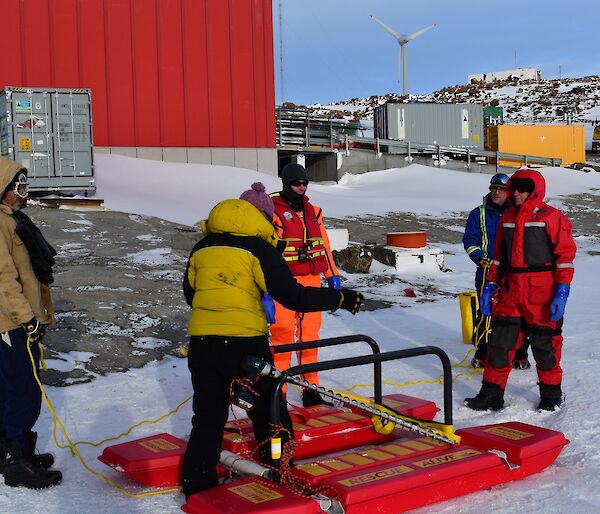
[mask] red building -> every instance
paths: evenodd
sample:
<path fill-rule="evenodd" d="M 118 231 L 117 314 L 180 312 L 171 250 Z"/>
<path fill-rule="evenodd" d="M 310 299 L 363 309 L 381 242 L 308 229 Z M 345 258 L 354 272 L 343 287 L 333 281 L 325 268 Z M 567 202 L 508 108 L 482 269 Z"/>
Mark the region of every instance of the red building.
<path fill-rule="evenodd" d="M 91 88 L 94 142 L 97 150 L 155 159 L 234 165 L 276 173 L 275 120 L 272 7 L 271 0 L 2 0 L 3 48 L 5 63 L 0 69 L 0 89 L 4 86 L 63 88 Z"/>

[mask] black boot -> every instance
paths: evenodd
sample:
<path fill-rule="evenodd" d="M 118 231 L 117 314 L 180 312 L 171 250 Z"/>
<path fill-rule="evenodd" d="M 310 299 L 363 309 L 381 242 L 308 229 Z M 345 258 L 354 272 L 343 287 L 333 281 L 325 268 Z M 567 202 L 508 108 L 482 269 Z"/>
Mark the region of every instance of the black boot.
<path fill-rule="evenodd" d="M 40 454 L 36 453 L 37 433 L 35 432 L 30 432 L 27 436 L 23 450 L 24 457 L 33 465 L 46 469 L 50 468 L 54 462 L 54 456 L 49 453 L 42 453 Z"/>
<path fill-rule="evenodd" d="M 526 370 L 531 368 L 530 362 L 528 358 L 527 346 L 525 345 L 515 352 L 514 360 L 512 365 L 514 369 L 522 370 Z"/>
<path fill-rule="evenodd" d="M 304 389 L 302 396 L 302 401 L 303 407 L 308 407 L 318 405 L 322 405 L 333 406 L 333 404 L 325 400 L 320 396 L 318 392 L 310 389 Z"/>
<path fill-rule="evenodd" d="M 503 396 L 504 392 L 499 385 L 484 381 L 483 382 L 480 391 L 474 398 L 466 398 L 464 401 L 465 406 L 473 410 L 482 411 L 492 410 L 493 411 L 500 410 L 504 405 Z"/>
<path fill-rule="evenodd" d="M 471 367 L 475 369 L 480 369 L 484 368 L 484 364 L 483 360 L 476 357 L 474 357 L 471 361 Z"/>
<path fill-rule="evenodd" d="M 539 383 L 540 393 L 540 402 L 537 408 L 538 411 L 555 411 L 560 408 L 564 401 L 564 397 L 561 388 L 561 384 L 551 385 Z"/>
<path fill-rule="evenodd" d="M 17 443 L 13 441 L 8 441 L 8 458 L 4 470 L 4 480 L 6 485 L 12 487 L 18 487 L 22 486 L 31 489 L 41 489 L 50 487 L 59 483 L 62 479 L 62 472 L 55 470 L 47 470 L 33 464 L 25 457 L 23 448 Z"/>
<path fill-rule="evenodd" d="M 520 370 L 526 370 L 531 368 L 531 364 L 528 358 L 528 348 L 530 344 L 528 339 L 526 339 L 522 346 L 516 351 L 513 361 L 513 368 Z"/>
<path fill-rule="evenodd" d="M 513 361 L 513 368 L 515 369 L 522 370 L 526 370 L 531 368 L 531 364 L 527 358 L 523 359 L 519 359 L 515 358 Z"/>

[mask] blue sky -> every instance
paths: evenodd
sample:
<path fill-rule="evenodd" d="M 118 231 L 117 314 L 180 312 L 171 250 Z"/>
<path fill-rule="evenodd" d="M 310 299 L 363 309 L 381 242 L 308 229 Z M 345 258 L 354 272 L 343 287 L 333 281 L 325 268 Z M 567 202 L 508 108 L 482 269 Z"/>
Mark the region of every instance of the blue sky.
<path fill-rule="evenodd" d="M 600 24 L 600 2 L 596 0 L 418 0 L 283 0 L 284 100 L 299 103 L 322 103 L 401 91 L 401 84 L 397 84 L 397 42 L 368 16 L 373 14 L 400 33 L 412 33 L 432 23 L 437 26 L 409 44 L 410 93 L 423 94 L 451 85 L 466 83 L 468 74 L 512 68 L 516 66 L 541 68 L 543 78 L 557 78 L 561 67 L 562 76 L 577 77 L 600 73 L 600 43 L 596 37 Z M 281 102 L 278 0 L 273 0 L 276 95 L 277 104 Z"/>

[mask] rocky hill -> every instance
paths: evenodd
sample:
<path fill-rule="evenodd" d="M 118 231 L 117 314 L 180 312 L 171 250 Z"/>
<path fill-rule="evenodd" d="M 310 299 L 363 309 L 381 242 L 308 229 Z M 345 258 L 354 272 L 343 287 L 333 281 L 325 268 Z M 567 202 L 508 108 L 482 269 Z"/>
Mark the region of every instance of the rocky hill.
<path fill-rule="evenodd" d="M 318 116 L 330 110 L 339 111 L 340 117 L 366 119 L 372 118 L 374 108 L 388 101 L 409 102 L 418 101 L 444 103 L 479 103 L 485 106 L 501 106 L 504 110 L 505 123 L 542 123 L 565 122 L 569 117 L 572 121 L 592 123 L 600 120 L 600 77 L 595 75 L 581 78 L 569 78 L 535 81 L 512 78 L 491 83 L 476 82 L 470 84 L 447 87 L 426 95 L 411 95 L 407 98 L 393 93 L 381 96 L 373 96 L 363 99 L 355 98 L 328 105 L 313 104 L 305 107 Z"/>

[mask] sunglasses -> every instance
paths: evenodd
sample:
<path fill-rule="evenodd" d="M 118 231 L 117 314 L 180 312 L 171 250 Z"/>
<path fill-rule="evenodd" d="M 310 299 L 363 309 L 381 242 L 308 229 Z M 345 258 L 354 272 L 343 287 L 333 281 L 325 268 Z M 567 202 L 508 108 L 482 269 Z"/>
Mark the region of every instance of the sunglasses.
<path fill-rule="evenodd" d="M 531 193 L 532 191 L 531 186 L 524 185 L 520 186 L 518 185 L 514 187 L 513 190 L 520 193 Z"/>
<path fill-rule="evenodd" d="M 511 181 L 510 186 L 512 192 L 516 191 L 520 193 L 530 193 L 530 194 L 534 191 L 535 187 L 533 182 L 529 179 L 525 178 L 519 178 Z"/>
<path fill-rule="evenodd" d="M 308 185 L 308 181 L 306 180 L 297 180 L 290 183 L 291 186 L 298 187 L 302 186 L 307 187 Z"/>
<path fill-rule="evenodd" d="M 489 187 L 490 191 L 506 191 L 506 187 L 504 186 L 502 186 L 494 185 Z"/>

